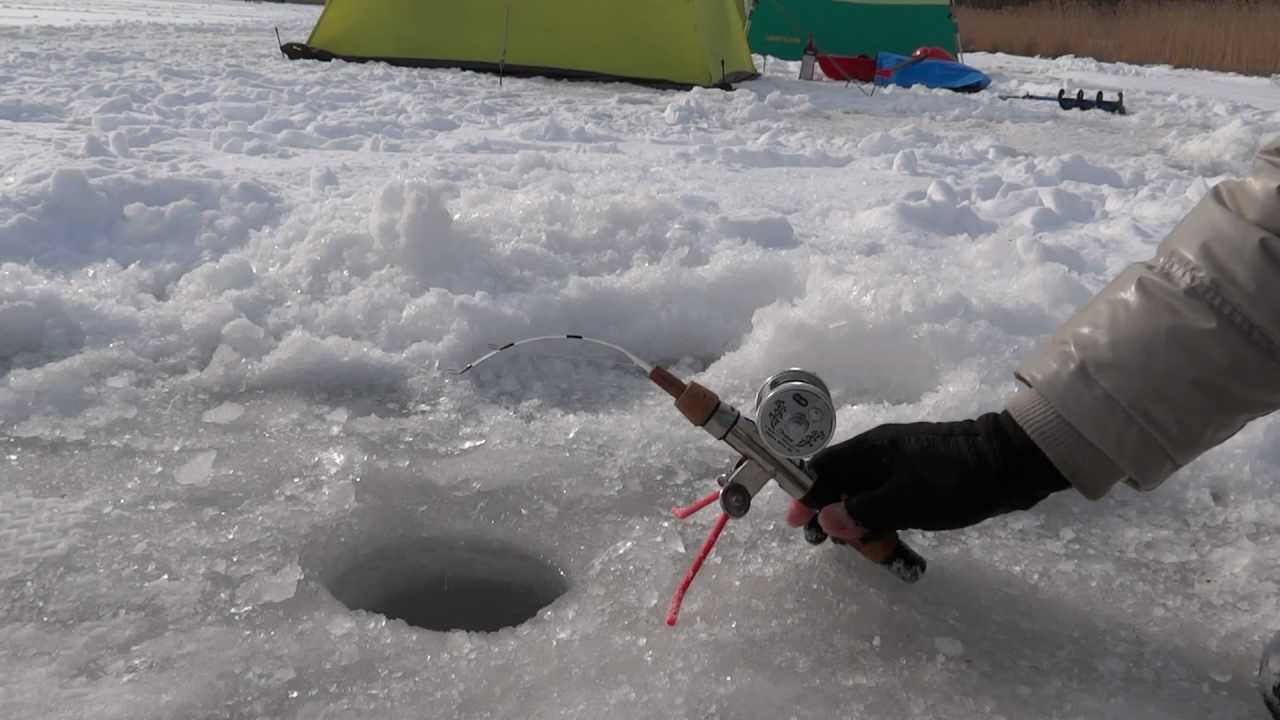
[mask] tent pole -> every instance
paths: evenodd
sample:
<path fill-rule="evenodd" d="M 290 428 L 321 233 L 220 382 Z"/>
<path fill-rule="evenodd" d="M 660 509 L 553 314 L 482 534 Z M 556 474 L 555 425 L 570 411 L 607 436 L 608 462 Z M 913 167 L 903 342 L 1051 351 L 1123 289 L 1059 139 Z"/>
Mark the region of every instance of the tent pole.
<path fill-rule="evenodd" d="M 955 15 L 955 0 L 950 0 L 950 13 L 953 24 L 956 30 L 955 35 L 955 39 L 957 50 L 957 58 L 959 62 L 964 63 L 964 54 L 961 37 L 959 22 Z"/>
<path fill-rule="evenodd" d="M 508 48 L 510 24 L 511 6 L 508 1 L 506 8 L 504 31 L 502 50 L 499 65 L 499 85 L 501 88 L 505 71 L 505 62 Z"/>

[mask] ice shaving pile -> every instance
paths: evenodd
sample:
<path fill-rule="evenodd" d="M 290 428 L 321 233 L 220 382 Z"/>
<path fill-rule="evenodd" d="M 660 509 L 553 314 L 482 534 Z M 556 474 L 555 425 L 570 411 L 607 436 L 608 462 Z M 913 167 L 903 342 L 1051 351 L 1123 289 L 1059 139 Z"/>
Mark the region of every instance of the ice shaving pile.
<path fill-rule="evenodd" d="M 955 419 L 1002 407 L 1017 362 L 1125 264 L 1143 258 L 1217 179 L 1241 173 L 1280 117 L 1280 86 L 1266 78 L 997 55 L 965 56 L 996 79 L 991 91 L 975 95 L 894 89 L 869 97 L 840 83 L 800 83 L 793 64 L 770 62 L 766 76 L 730 92 L 508 79 L 464 72 L 283 61 L 270 28 L 303 40 L 319 8 L 252 3 L 0 1 L 0 663 L 0 718 L 947 718 L 1256 718 L 1262 709 L 1248 683 L 1263 639 L 1280 624 L 1280 422 L 1260 421 L 1149 496 L 1122 488 L 1098 504 L 1063 493 L 1035 509 L 955 533 L 905 535 L 932 563 L 924 581 L 909 587 L 842 547 L 812 548 L 780 519 L 787 499 L 774 487 L 726 531 L 689 595 L 676 629 L 662 622 L 671 592 L 715 515 L 676 522 L 668 510 L 705 495 L 732 456 L 677 415 L 670 401 L 615 355 L 575 346 L 522 347 L 457 380 L 448 372 L 507 340 L 572 331 L 619 342 L 746 407 L 762 379 L 791 365 L 815 370 L 834 391 L 841 438 L 890 420 Z M 464 570 L 490 571 L 494 594 L 546 593 L 528 621 L 496 632 L 426 631 L 337 599 L 447 585 Z M 1125 92 L 1128 118 L 1001 101 L 996 94 L 1051 93 L 1062 87 Z"/>

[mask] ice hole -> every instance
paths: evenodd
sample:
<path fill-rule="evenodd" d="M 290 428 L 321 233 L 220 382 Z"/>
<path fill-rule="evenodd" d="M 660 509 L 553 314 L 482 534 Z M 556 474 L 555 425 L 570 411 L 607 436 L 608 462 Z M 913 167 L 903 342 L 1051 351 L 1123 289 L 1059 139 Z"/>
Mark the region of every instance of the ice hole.
<path fill-rule="evenodd" d="M 355 556 L 354 563 L 325 583 L 331 594 L 350 609 L 378 613 L 426 630 L 489 632 L 519 625 L 535 616 L 569 589 L 565 574 L 549 562 L 511 543 L 465 538 L 450 539 L 421 539 L 388 544 Z"/>

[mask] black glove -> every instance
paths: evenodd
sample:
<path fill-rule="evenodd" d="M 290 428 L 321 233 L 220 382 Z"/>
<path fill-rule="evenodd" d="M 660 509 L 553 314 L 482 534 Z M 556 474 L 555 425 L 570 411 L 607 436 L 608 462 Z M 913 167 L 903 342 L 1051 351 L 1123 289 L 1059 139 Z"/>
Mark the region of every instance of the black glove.
<path fill-rule="evenodd" d="M 871 531 L 918 529 L 934 531 L 962 528 L 1006 512 L 1028 509 L 1051 494 L 1070 486 L 1063 476 L 1006 411 L 960 422 L 883 425 L 822 451 L 808 463 L 817 481 L 802 503 L 810 508 L 820 508 L 843 501 L 850 518 L 859 526 Z"/>

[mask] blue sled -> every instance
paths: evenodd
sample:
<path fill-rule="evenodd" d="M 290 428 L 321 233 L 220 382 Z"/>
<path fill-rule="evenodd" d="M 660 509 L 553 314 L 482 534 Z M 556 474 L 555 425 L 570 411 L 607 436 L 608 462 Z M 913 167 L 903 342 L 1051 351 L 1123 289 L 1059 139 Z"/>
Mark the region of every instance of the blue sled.
<path fill-rule="evenodd" d="M 895 85 L 903 87 L 911 87 L 915 85 L 953 90 L 959 92 L 978 92 L 991 85 L 991 78 L 975 68 L 957 62 L 928 58 L 917 58 L 881 51 L 877 56 L 876 84 L 882 86 Z"/>

